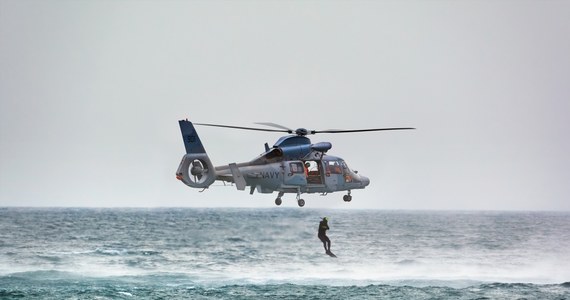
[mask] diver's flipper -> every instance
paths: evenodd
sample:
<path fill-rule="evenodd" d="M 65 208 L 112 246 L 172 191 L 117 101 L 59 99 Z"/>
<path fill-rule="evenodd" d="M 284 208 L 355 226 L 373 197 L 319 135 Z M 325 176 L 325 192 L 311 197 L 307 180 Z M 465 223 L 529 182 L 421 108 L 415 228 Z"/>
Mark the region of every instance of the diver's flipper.
<path fill-rule="evenodd" d="M 334 258 L 338 257 L 333 253 L 331 251 L 327 251 L 326 254 L 332 257 L 336 257 Z"/>

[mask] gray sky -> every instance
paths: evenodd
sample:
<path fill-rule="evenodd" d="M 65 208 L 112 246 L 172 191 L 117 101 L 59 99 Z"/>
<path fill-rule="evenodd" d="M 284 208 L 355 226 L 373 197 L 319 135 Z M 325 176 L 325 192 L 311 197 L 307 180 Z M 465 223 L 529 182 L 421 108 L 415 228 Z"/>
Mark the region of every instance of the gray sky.
<path fill-rule="evenodd" d="M 252 126 L 252 122 L 273 122 L 292 127 L 322 129 L 414 126 L 417 131 L 312 136 L 313 142 L 330 141 L 334 145 L 329 154 L 343 157 L 351 167 L 372 179 L 368 189 L 354 191 L 352 204 L 342 202 L 342 193 L 304 196 L 308 207 L 336 207 L 400 209 L 570 210 L 570 1 L 126 1 L 0 1 L 0 206 L 232 206 L 273 207 L 275 195 L 239 192 L 233 187 L 213 187 L 202 194 L 175 180 L 175 172 L 184 151 L 177 121 L 184 118 L 199 122 Z M 200 135 L 214 164 L 248 161 L 263 151 L 263 143 L 273 144 L 280 134 L 199 128 Z M 286 195 L 283 205 L 296 206 L 293 195 Z"/>

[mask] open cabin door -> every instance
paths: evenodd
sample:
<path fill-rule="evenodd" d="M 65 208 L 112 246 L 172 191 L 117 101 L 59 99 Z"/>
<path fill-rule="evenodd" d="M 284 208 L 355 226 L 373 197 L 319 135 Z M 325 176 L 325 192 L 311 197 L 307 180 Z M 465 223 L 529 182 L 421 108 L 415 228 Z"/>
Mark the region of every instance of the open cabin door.
<path fill-rule="evenodd" d="M 323 174 L 322 161 L 320 160 L 307 160 L 306 162 L 305 160 L 305 164 L 307 179 L 307 184 L 310 185 L 322 185 L 323 183 Z"/>

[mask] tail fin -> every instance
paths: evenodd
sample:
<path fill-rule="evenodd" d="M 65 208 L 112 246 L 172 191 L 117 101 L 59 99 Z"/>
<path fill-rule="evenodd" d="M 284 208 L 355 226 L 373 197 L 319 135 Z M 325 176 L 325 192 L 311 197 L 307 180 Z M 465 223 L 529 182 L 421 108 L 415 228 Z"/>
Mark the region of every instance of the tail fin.
<path fill-rule="evenodd" d="M 193 125 L 190 121 L 186 120 L 180 120 L 179 123 L 183 139 L 187 154 L 194 153 L 206 153 L 201 141 Z"/>
<path fill-rule="evenodd" d="M 180 180 L 187 185 L 194 188 L 206 188 L 215 181 L 216 177 L 215 169 L 209 158 L 193 125 L 189 120 L 180 120 L 179 123 L 186 151 L 187 154 L 183 157 L 176 174 L 176 178 Z"/>

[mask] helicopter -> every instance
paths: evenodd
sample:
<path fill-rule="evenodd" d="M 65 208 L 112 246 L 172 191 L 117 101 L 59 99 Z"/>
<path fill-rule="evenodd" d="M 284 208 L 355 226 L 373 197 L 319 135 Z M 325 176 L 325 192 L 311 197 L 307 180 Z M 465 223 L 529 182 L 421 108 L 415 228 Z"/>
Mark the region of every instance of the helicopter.
<path fill-rule="evenodd" d="M 272 129 L 201 123 L 193 123 L 186 120 L 178 120 L 186 152 L 181 161 L 176 173 L 176 178 L 190 187 L 204 190 L 210 187 L 216 180 L 235 184 L 237 189 L 242 191 L 249 187 L 252 195 L 256 189 L 259 193 L 270 194 L 274 192 L 278 192 L 275 204 L 279 206 L 285 193 L 295 193 L 298 206 L 303 208 L 305 201 L 300 197 L 304 193 L 319 193 L 323 195 L 334 192 L 347 191 L 342 200 L 349 203 L 352 199 L 351 191 L 357 189 L 365 189 L 370 183 L 370 179 L 349 168 L 342 158 L 326 154 L 332 147 L 331 142 L 320 142 L 313 144 L 307 136 L 319 133 L 345 133 L 416 129 L 411 127 L 344 130 L 308 130 L 304 128 L 293 130 L 278 124 L 268 122 L 255 124 L 276 128 Z M 265 143 L 265 151 L 251 161 L 242 163 L 232 163 L 215 167 L 207 154 L 194 125 L 246 130 L 273 132 L 282 132 L 290 134 L 278 139 L 272 147 Z"/>

